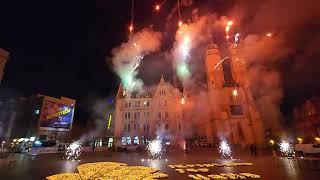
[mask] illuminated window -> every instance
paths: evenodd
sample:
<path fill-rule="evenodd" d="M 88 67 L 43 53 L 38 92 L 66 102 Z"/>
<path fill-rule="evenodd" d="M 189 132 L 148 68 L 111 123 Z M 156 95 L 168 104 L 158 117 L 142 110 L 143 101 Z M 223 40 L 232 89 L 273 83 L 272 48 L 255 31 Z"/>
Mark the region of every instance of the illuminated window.
<path fill-rule="evenodd" d="M 113 138 L 109 138 L 108 141 L 108 147 L 112 147 L 113 145 Z"/>
<path fill-rule="evenodd" d="M 129 145 L 131 144 L 131 137 L 127 137 L 126 140 L 126 144 Z"/>
<path fill-rule="evenodd" d="M 139 140 L 138 136 L 135 136 L 134 139 L 134 144 L 139 144 Z"/>
<path fill-rule="evenodd" d="M 147 107 L 149 106 L 150 102 L 148 101 L 144 101 L 144 106 Z"/>
<path fill-rule="evenodd" d="M 127 138 L 126 137 L 122 137 L 121 140 L 122 145 L 125 145 L 127 141 L 126 142 Z"/>
<path fill-rule="evenodd" d="M 36 116 L 37 115 L 40 114 L 40 110 L 38 109 L 36 110 L 35 111 Z"/>

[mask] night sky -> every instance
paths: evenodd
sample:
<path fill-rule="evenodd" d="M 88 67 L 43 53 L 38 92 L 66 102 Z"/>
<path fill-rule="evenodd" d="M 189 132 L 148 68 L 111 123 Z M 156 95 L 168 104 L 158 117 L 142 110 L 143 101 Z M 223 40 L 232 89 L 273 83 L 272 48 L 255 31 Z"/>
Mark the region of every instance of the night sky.
<path fill-rule="evenodd" d="M 110 62 L 106 62 L 106 57 L 110 57 L 110 53 L 112 49 L 128 39 L 128 27 L 131 17 L 131 0 L 109 0 L 41 1 L 10 1 L 2 2 L 0 14 L 1 19 L 0 36 L 0 47 L 10 52 L 10 58 L 5 68 L 5 72 L 1 86 L 1 97 L 31 96 L 38 93 L 57 97 L 62 96 L 74 98 L 78 101 L 78 107 L 75 118 L 79 118 L 79 122 L 86 120 L 91 112 L 86 110 L 89 98 L 102 98 L 113 96 L 117 89 L 119 82 L 118 77 L 113 73 Z M 301 42 L 300 50 L 275 65 L 280 71 L 282 76 L 285 97 L 282 101 L 282 111 L 289 115 L 293 106 L 301 103 L 306 99 L 320 94 L 320 83 L 317 79 L 320 74 L 318 69 L 319 65 L 319 53 L 313 53 L 310 61 L 297 69 L 296 64 L 290 63 L 299 57 L 299 53 L 304 54 L 303 46 L 305 41 L 312 39 L 309 33 L 319 28 L 318 24 L 312 24 L 300 30 Z M 174 6 L 174 2 L 168 2 L 160 13 L 155 12 L 153 8 L 155 0 L 136 0 L 135 28 L 139 30 L 143 27 L 153 25 L 154 29 L 161 31 L 174 32 L 173 30 L 163 28 L 166 17 Z M 215 10 L 216 13 L 221 14 L 225 11 L 226 15 L 237 1 L 207 0 L 195 0 L 192 7 L 182 9 L 182 14 L 185 14 L 194 6 L 201 7 L 207 10 Z M 165 49 L 174 38 L 168 36 L 162 48 Z M 154 79 L 158 79 L 161 74 L 156 74 Z"/>

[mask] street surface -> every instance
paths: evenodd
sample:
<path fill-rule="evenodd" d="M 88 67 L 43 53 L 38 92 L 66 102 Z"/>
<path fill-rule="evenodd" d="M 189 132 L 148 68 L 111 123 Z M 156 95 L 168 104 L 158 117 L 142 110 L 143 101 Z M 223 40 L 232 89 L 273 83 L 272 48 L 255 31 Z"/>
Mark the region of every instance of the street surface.
<path fill-rule="evenodd" d="M 188 179 L 187 174 L 179 174 L 167 166 L 169 164 L 222 163 L 227 163 L 233 161 L 223 159 L 217 154 L 216 149 L 198 149 L 186 154 L 182 151 L 176 152 L 168 152 L 164 154 L 162 159 L 158 160 L 151 160 L 143 153 L 139 153 L 133 152 L 129 153 L 123 152 L 114 152 L 110 153 L 104 152 L 94 152 L 82 154 L 80 161 L 70 161 L 63 159 L 63 154 L 47 154 L 35 156 L 32 156 L 24 154 L 11 154 L 7 157 L 1 157 L 0 162 L 0 179 L 11 179 L 38 180 L 43 179 L 47 176 L 59 173 L 68 172 L 77 172 L 76 167 L 80 164 L 91 162 L 111 161 L 127 163 L 129 165 L 138 165 L 149 166 L 160 169 L 164 173 L 168 174 L 170 179 Z M 216 174 L 224 172 L 233 173 L 237 173 L 246 172 L 261 175 L 262 179 L 269 180 L 284 180 L 288 179 L 293 180 L 305 179 L 310 180 L 315 179 L 319 179 L 320 175 L 320 161 L 315 159 L 305 157 L 302 159 L 296 160 L 285 158 L 273 158 L 271 153 L 259 151 L 257 156 L 251 156 L 247 150 L 238 151 L 240 152 L 233 155 L 234 159 L 233 162 L 250 162 L 254 163 L 254 166 L 232 167 L 216 167 L 210 168 L 209 174 Z"/>

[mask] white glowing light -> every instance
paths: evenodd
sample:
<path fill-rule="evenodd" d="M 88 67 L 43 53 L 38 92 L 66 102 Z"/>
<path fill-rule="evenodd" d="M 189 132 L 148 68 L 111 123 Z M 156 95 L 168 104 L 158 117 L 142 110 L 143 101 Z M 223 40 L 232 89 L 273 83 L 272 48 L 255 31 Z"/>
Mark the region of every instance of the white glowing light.
<path fill-rule="evenodd" d="M 81 146 L 79 142 L 75 141 L 76 142 L 71 143 L 69 147 L 67 149 L 65 155 L 67 160 L 75 160 L 79 158 L 81 154 Z"/>
<path fill-rule="evenodd" d="M 239 38 L 240 34 L 238 32 L 235 36 L 235 42 L 236 44 L 239 40 Z"/>
<path fill-rule="evenodd" d="M 223 158 L 227 157 L 231 157 L 231 149 L 229 145 L 226 141 L 224 141 L 224 140 L 220 142 L 219 148 L 219 152 Z"/>
<path fill-rule="evenodd" d="M 279 144 L 280 150 L 282 155 L 287 156 L 295 156 L 295 152 L 292 146 L 289 142 L 283 141 L 280 143 Z"/>
<path fill-rule="evenodd" d="M 183 42 L 180 47 L 181 50 L 182 60 L 185 62 L 188 56 L 189 56 L 190 48 L 190 38 L 189 36 L 185 36 L 183 39 Z"/>
<path fill-rule="evenodd" d="M 232 92 L 233 96 L 237 96 L 238 94 L 237 90 L 235 88 Z"/>
<path fill-rule="evenodd" d="M 158 139 L 154 139 L 156 140 L 153 140 L 149 143 L 147 147 L 149 155 L 154 158 L 156 157 L 160 157 L 162 153 L 162 145 L 160 140 Z"/>
<path fill-rule="evenodd" d="M 35 137 L 30 137 L 30 141 L 33 141 L 31 142 L 35 141 Z"/>
<path fill-rule="evenodd" d="M 183 96 L 181 99 L 181 104 L 184 105 L 185 104 L 185 100 Z"/>

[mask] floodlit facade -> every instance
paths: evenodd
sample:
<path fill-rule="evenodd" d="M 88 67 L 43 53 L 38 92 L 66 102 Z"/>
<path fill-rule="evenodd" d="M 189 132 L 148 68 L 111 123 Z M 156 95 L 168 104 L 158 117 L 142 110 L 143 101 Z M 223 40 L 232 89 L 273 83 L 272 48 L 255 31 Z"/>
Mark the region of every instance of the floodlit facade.
<path fill-rule="evenodd" d="M 255 106 L 254 105 L 252 96 L 248 86 L 248 80 L 246 72 L 246 67 L 243 60 L 237 57 L 237 48 L 234 46 L 230 46 L 231 57 L 222 57 L 216 44 L 213 44 L 207 49 L 205 61 L 209 98 L 212 114 L 211 127 L 212 131 L 206 135 L 213 142 L 217 142 L 221 139 L 225 139 L 232 144 L 242 144 L 246 145 L 254 143 L 261 145 L 265 144 L 263 123 Z"/>
<path fill-rule="evenodd" d="M 143 145 L 148 143 L 152 139 L 159 137 L 164 140 L 172 142 L 181 137 L 182 121 L 182 113 L 180 101 L 182 96 L 177 88 L 173 87 L 169 82 L 166 82 L 162 76 L 160 81 L 155 90 L 142 93 L 126 93 L 120 85 L 117 95 L 116 102 L 116 107 L 114 136 L 115 146 L 123 145 L 136 144 Z"/>

